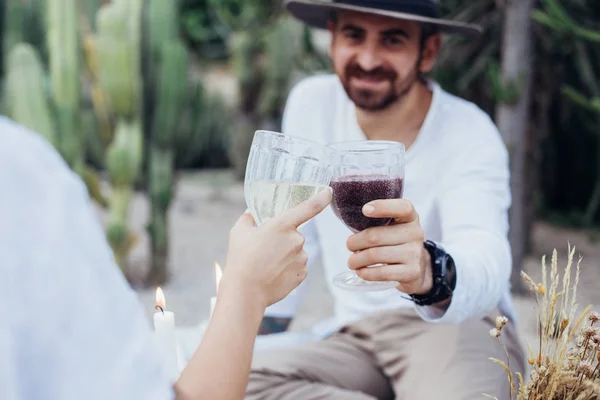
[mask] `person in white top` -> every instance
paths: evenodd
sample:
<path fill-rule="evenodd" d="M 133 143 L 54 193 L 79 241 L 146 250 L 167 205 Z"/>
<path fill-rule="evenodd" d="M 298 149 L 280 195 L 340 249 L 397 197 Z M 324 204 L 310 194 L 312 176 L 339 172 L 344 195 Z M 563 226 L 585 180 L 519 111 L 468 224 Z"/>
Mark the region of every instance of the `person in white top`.
<path fill-rule="evenodd" d="M 242 215 L 231 231 L 225 268 L 214 313 L 200 346 L 176 381 L 166 369 L 152 331 L 136 294 L 127 283 L 118 267 L 93 210 L 84 184 L 69 168 L 52 146 L 38 135 L 6 118 L 0 117 L 0 296 L 3 311 L 0 320 L 0 400 L 95 400 L 240 399 L 244 396 L 256 334 L 266 307 L 284 297 L 305 278 L 307 256 L 303 249 L 304 239 L 296 228 L 323 210 L 331 200 L 331 191 L 324 191 L 257 228 L 249 212 Z"/>
<path fill-rule="evenodd" d="M 502 333 L 513 371 L 525 371 L 524 353 L 515 329 L 515 314 L 510 295 L 511 253 L 508 238 L 508 213 L 511 201 L 508 153 L 500 134 L 489 116 L 474 104 L 447 93 L 438 84 L 427 78 L 442 44 L 442 33 L 478 33 L 480 27 L 436 18 L 437 6 L 433 0 L 340 0 L 329 2 L 314 0 L 286 0 L 285 5 L 294 16 L 314 27 L 330 29 L 331 37 L 330 53 L 335 74 L 309 77 L 297 84 L 289 95 L 283 118 L 283 133 L 325 144 L 347 141 L 382 140 L 402 142 L 407 148 L 403 199 L 373 201 L 362 209 L 365 216 L 395 218 L 395 224 L 352 233 L 329 208 L 303 227 L 310 266 L 320 257 L 334 305 L 334 316 L 313 328 L 323 340 L 289 349 L 255 354 L 246 399 L 385 399 L 390 398 L 423 399 L 480 399 L 483 392 L 501 399 L 511 398 L 505 371 L 489 360 L 489 356 L 504 359 L 504 351 L 489 334 L 499 316 L 510 318 Z M 285 331 L 294 316 L 303 293 L 304 283 L 294 294 L 267 309 L 260 331 L 264 335 Z M 348 291 L 333 285 L 334 276 L 351 268 L 367 281 L 393 281 L 397 288 L 385 291 Z"/>

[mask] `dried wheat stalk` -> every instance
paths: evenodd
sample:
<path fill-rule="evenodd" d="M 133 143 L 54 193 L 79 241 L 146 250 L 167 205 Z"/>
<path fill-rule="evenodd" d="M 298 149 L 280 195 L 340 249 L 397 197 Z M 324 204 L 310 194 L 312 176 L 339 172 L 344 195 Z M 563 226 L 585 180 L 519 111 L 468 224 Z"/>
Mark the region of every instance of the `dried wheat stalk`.
<path fill-rule="evenodd" d="M 556 249 L 553 253 L 550 270 L 550 281 L 547 282 L 547 269 L 545 256 L 542 260 L 542 282 L 536 283 L 523 271 L 521 276 L 535 295 L 538 324 L 538 343 L 533 347 L 529 346 L 530 350 L 528 361 L 532 368 L 529 379 L 525 380 L 521 374 L 517 374 L 518 382 L 509 367 L 508 352 L 506 362 L 496 359 L 492 359 L 507 371 L 511 388 L 511 400 L 600 400 L 600 314 L 591 311 L 590 305 L 581 314 L 577 315 L 576 290 L 578 285 L 581 259 L 577 263 L 574 282 L 571 286 L 572 265 L 575 248 L 569 247 L 568 260 L 561 279 L 561 275 L 558 270 L 558 259 Z M 508 320 L 504 317 L 499 317 L 496 322 L 496 327 L 490 331 L 490 335 L 501 342 L 502 328 Z M 485 394 L 490 398 L 498 398 Z"/>

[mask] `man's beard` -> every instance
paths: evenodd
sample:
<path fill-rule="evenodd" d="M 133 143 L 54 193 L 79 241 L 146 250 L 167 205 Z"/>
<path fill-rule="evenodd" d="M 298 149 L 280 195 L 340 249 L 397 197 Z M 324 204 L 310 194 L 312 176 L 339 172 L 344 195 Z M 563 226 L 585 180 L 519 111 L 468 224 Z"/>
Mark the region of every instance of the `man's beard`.
<path fill-rule="evenodd" d="M 368 111 L 374 112 L 384 110 L 405 96 L 412 88 L 415 83 L 419 81 L 418 63 L 411 71 L 406 78 L 397 85 L 398 75 L 395 71 L 381 67 L 370 71 L 364 71 L 357 63 L 351 63 L 346 66 L 343 79 L 342 84 L 348 96 L 358 108 Z M 359 89 L 353 88 L 350 82 L 352 78 L 367 79 L 379 82 L 386 81 L 390 84 L 388 88 L 385 92 L 374 91 L 367 89 Z"/>

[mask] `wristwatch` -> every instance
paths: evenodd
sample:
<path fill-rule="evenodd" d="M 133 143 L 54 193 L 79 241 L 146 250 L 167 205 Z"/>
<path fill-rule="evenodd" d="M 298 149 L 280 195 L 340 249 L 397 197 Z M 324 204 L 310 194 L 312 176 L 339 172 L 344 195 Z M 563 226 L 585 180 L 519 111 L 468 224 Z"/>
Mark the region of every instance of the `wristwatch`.
<path fill-rule="evenodd" d="M 418 295 L 413 294 L 409 295 L 416 305 L 423 306 L 429 306 L 444 301 L 451 297 L 456 286 L 456 270 L 454 261 L 450 255 L 445 252 L 443 248 L 430 240 L 424 241 L 424 247 L 430 253 L 433 284 L 432 288 L 428 294 Z"/>

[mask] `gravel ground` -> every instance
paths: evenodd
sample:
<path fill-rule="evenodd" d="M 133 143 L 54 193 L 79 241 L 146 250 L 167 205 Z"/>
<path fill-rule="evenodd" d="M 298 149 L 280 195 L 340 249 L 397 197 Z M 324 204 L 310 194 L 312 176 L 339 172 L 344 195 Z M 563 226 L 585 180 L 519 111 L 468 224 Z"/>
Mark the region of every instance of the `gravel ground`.
<path fill-rule="evenodd" d="M 227 171 L 181 173 L 170 215 L 171 237 L 170 267 L 171 279 L 163 288 L 167 301 L 167 308 L 175 312 L 177 325 L 181 330 L 186 346 L 193 348 L 198 339 L 198 327 L 209 316 L 210 298 L 215 292 L 214 262 L 224 263 L 229 230 L 239 216 L 246 208 L 243 195 L 243 184 L 234 181 Z M 578 252 L 583 256 L 581 282 L 579 288 L 579 299 L 583 306 L 600 303 L 600 294 L 597 290 L 600 258 L 600 245 L 591 241 L 588 236 L 579 231 L 559 229 L 544 223 L 536 223 L 534 231 L 534 254 L 528 258 L 525 269 L 535 279 L 539 276 L 541 255 L 546 253 L 549 258 L 554 247 L 559 251 L 559 261 L 565 264 L 568 242 L 577 247 Z M 331 301 L 322 278 L 322 268 L 316 267 L 309 275 L 309 292 L 292 329 L 299 332 L 331 312 Z M 130 256 L 131 274 L 143 277 L 149 261 L 149 239 L 144 230 L 148 215 L 148 201 L 142 194 L 137 194 L 132 202 L 130 222 L 131 226 L 139 235 L 138 241 Z M 534 342 L 536 326 L 534 304 L 531 298 L 520 297 L 515 299 L 522 336 L 526 341 Z M 154 310 L 155 288 L 137 288 L 139 297 L 150 318 Z M 104 220 L 105 212 L 98 210 L 99 217 Z"/>

